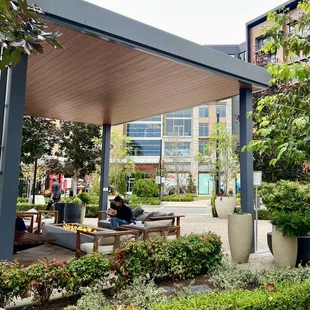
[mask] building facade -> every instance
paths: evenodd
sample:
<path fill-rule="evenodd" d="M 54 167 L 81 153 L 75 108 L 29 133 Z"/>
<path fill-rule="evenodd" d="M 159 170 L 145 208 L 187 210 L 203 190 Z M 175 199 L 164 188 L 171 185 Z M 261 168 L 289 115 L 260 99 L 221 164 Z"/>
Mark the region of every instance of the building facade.
<path fill-rule="evenodd" d="M 191 174 L 196 185 L 198 194 L 212 195 L 214 187 L 214 179 L 207 165 L 198 164 L 196 157 L 198 152 L 202 153 L 217 120 L 217 113 L 219 113 L 221 123 L 226 123 L 228 129 L 238 136 L 240 132 L 238 120 L 239 112 L 239 96 L 234 97 L 220 102 L 210 102 L 194 108 L 177 111 L 115 127 L 115 129 L 132 138 L 130 155 L 136 166 L 137 170 L 145 177 L 156 174 L 161 166 L 167 172 L 166 187 L 169 190 L 175 186 L 176 174 L 181 175 L 181 187 L 186 187 L 188 174 Z M 260 35 L 262 27 L 267 25 L 267 13 L 247 23 L 246 28 L 246 41 L 240 44 L 230 45 L 208 45 L 208 47 L 244 61 L 254 63 L 257 54 L 268 38 Z M 302 59 L 302 55 L 293 59 L 286 59 L 282 50 L 278 50 L 275 54 L 267 55 L 265 61 L 294 61 Z M 289 1 L 272 11 L 277 11 L 284 7 L 290 10 L 297 19 L 299 12 L 297 8 L 299 1 Z M 134 182 L 134 175 L 127 179 L 127 190 L 131 193 Z M 230 186 L 233 191 L 238 191 L 241 183 L 237 180 L 236 185 L 233 181 Z M 296 31 L 293 25 L 287 25 L 285 31 Z"/>

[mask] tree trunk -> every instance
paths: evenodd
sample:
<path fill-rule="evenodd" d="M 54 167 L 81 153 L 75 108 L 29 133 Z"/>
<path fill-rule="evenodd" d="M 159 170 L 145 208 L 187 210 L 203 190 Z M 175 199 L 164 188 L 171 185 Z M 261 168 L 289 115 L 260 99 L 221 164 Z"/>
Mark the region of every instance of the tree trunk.
<path fill-rule="evenodd" d="M 74 175 L 72 179 L 72 184 L 73 196 L 74 198 L 77 194 L 77 183 L 78 175 L 78 171 L 75 171 Z"/>

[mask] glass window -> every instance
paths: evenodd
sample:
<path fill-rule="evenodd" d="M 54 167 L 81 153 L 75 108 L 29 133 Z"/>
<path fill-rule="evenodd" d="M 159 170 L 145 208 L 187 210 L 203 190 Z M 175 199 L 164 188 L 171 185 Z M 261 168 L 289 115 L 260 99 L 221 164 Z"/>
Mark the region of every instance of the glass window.
<path fill-rule="evenodd" d="M 216 105 L 216 116 L 219 112 L 219 116 L 222 117 L 226 117 L 226 104 L 220 104 Z"/>
<path fill-rule="evenodd" d="M 256 51 L 260 51 L 262 47 L 266 44 L 266 42 L 271 40 L 273 39 L 269 36 L 264 36 L 266 37 L 262 37 L 256 38 Z"/>
<path fill-rule="evenodd" d="M 127 125 L 127 136 L 135 138 L 140 137 L 161 137 L 161 124 L 144 124 L 136 123 L 132 123 Z"/>
<path fill-rule="evenodd" d="M 191 119 L 167 119 L 166 122 L 165 135 L 168 136 L 191 136 Z"/>
<path fill-rule="evenodd" d="M 204 106 L 200 106 L 199 109 L 199 117 L 205 118 L 203 117 L 209 117 L 209 105 L 202 105 Z"/>
<path fill-rule="evenodd" d="M 165 142 L 165 153 L 164 151 L 165 156 L 172 156 L 189 157 L 190 155 L 190 142 Z"/>
<path fill-rule="evenodd" d="M 208 141 L 199 141 L 199 153 L 203 154 L 201 155 L 206 155 L 208 153 L 207 146 L 208 145 Z"/>
<path fill-rule="evenodd" d="M 209 136 L 209 124 L 199 124 L 199 135 L 200 137 L 204 137 Z"/>
<path fill-rule="evenodd" d="M 192 109 L 187 109 L 183 110 L 174 112 L 171 112 L 166 114 L 166 118 L 190 118 L 192 115 Z"/>
<path fill-rule="evenodd" d="M 139 120 L 142 121 L 144 121 L 142 122 L 147 121 L 161 121 L 161 116 L 159 115 L 160 116 L 155 116 L 143 119 Z"/>
<path fill-rule="evenodd" d="M 132 140 L 129 144 L 130 149 L 128 153 L 129 153 L 130 156 L 160 156 L 160 154 L 161 140 Z"/>

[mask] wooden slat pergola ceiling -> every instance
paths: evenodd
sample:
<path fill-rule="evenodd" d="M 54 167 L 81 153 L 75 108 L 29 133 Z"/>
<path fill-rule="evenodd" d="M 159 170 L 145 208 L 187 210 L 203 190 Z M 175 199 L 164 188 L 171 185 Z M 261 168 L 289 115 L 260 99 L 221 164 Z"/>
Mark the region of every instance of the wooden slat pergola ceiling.
<path fill-rule="evenodd" d="M 25 114 L 29 115 L 95 124 L 110 124 L 114 125 L 168 112 L 196 106 L 217 100 L 229 98 L 239 93 L 240 84 L 238 79 L 214 72 L 141 49 L 110 41 L 102 37 L 87 34 L 73 28 L 58 24 L 54 21 L 48 21 L 49 30 L 57 30 L 64 33 L 60 40 L 64 48 L 56 51 L 52 47 L 46 46 L 44 54 L 29 57 Z"/>

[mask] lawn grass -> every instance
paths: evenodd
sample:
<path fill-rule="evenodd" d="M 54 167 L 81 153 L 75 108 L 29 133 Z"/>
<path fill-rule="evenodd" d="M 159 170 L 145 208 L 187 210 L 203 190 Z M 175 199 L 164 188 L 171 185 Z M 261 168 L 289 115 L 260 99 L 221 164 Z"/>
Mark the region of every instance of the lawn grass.
<path fill-rule="evenodd" d="M 196 196 L 194 197 L 194 201 L 210 200 L 211 200 L 211 196 L 207 195 L 203 195 L 201 196 Z"/>

